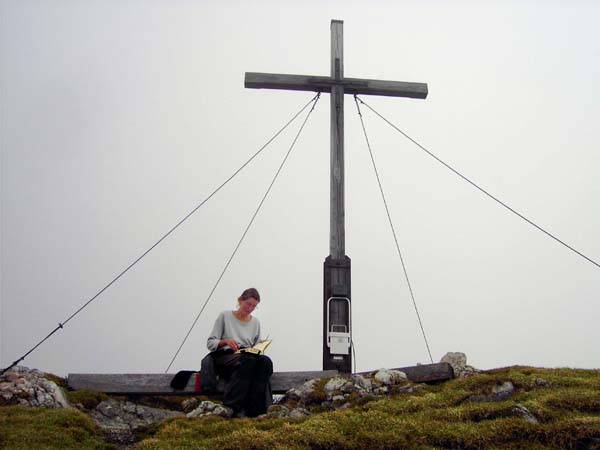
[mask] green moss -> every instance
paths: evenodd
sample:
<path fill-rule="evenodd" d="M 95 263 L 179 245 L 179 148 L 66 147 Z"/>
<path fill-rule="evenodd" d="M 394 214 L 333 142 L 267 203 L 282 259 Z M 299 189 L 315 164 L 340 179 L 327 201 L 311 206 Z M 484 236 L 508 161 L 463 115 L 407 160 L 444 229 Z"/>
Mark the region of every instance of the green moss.
<path fill-rule="evenodd" d="M 170 449 L 220 450 L 242 448 L 246 449 L 321 450 L 395 449 L 404 448 L 429 450 L 436 449 L 600 449 L 600 372 L 574 369 L 545 369 L 515 366 L 488 371 L 465 379 L 457 379 L 435 385 L 424 385 L 417 391 L 400 393 L 383 398 L 350 396 L 353 406 L 347 410 L 330 411 L 325 408 L 318 414 L 319 402 L 325 399 L 324 386 L 328 380 L 318 381 L 315 395 L 311 398 L 313 415 L 302 419 L 270 418 L 229 420 L 212 416 L 194 419 L 176 418 L 161 423 L 142 441 L 134 447 L 139 450 Z M 56 416 L 49 425 L 47 416 L 35 416 L 40 410 L 11 407 L 16 411 L 23 410 L 30 416 L 29 422 L 22 425 L 24 431 L 17 431 L 22 426 L 13 420 L 6 435 L 6 415 L 0 414 L 0 448 L 104 448 L 87 417 L 75 411 L 59 420 Z M 473 396 L 491 393 L 492 388 L 507 381 L 514 383 L 515 393 L 501 402 L 475 402 Z M 516 412 L 515 404 L 524 405 L 540 422 L 532 425 Z M 40 421 L 45 438 L 35 435 L 33 424 L 37 426 Z M 60 410 L 45 410 L 49 414 L 61 414 Z"/>
<path fill-rule="evenodd" d="M 367 405 L 367 404 L 377 400 L 377 397 L 373 395 L 366 395 L 361 397 L 355 398 L 352 397 L 355 393 L 351 394 L 351 395 L 352 403 L 356 406 L 362 406 Z"/>
<path fill-rule="evenodd" d="M 155 437 L 138 444 L 138 449 L 192 448 L 196 449 L 273 448 L 302 450 L 307 449 L 339 449 L 343 450 L 416 448 L 421 449 L 453 448 L 458 449 L 559 449 L 600 448 L 600 372 L 569 369 L 541 369 L 529 367 L 507 367 L 437 385 L 427 385 L 418 391 L 381 398 L 370 397 L 353 399 L 353 407 L 347 410 L 324 412 L 299 420 L 265 418 L 258 420 L 229 421 L 218 418 L 203 418 L 194 421 L 176 420 L 161 427 Z M 509 398 L 500 402 L 476 402 L 467 400 L 475 395 L 489 394 L 494 387 L 507 381 L 513 382 L 515 393 Z M 529 423 L 517 414 L 514 408 L 517 403 L 524 405 L 539 421 L 538 425 Z M 323 388 L 327 380 L 319 382 L 313 402 L 324 399 Z"/>
<path fill-rule="evenodd" d="M 567 390 L 556 392 L 552 392 L 547 395 L 541 400 L 543 404 L 554 409 L 566 410 L 585 413 L 591 413 L 600 414 L 600 396 L 598 392 L 594 395 L 590 395 L 590 389 L 572 388 Z"/>
<path fill-rule="evenodd" d="M 30 408 L 15 406 L 11 407 L 0 407 L 0 449 L 15 450 L 58 449 L 72 450 L 87 449 L 113 449 L 114 446 L 104 443 L 98 433 L 89 417 L 73 408 L 63 409 Z"/>

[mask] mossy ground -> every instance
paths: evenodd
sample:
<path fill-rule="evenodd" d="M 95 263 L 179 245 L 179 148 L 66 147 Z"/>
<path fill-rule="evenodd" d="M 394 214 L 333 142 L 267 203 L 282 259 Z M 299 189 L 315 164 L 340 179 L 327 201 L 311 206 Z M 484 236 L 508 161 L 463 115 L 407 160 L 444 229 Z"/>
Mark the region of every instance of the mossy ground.
<path fill-rule="evenodd" d="M 490 371 L 467 378 L 425 387 L 417 391 L 359 403 L 350 409 L 316 414 L 304 419 L 254 419 L 228 420 L 212 417 L 193 420 L 175 419 L 161 425 L 155 435 L 137 444 L 137 450 L 174 449 L 317 449 L 321 450 L 396 449 L 589 449 L 600 448 L 600 372 L 592 370 L 556 369 L 539 369 L 527 367 L 513 367 Z M 474 402 L 471 398 L 489 394 L 493 387 L 508 381 L 512 382 L 516 391 L 509 399 L 498 402 Z M 513 411 L 516 404 L 524 405 L 540 421 L 533 425 Z"/>
<path fill-rule="evenodd" d="M 226 419 L 211 417 L 192 419 L 178 418 L 161 423 L 151 434 L 133 447 L 138 450 L 173 449 L 282 449 L 287 450 L 326 449 L 537 449 L 600 449 L 600 370 L 542 369 L 527 367 L 509 367 L 435 385 L 427 385 L 415 392 L 359 401 L 350 409 L 318 413 L 303 419 L 266 418 L 260 419 Z M 0 448 L 20 449 L 53 448 L 104 448 L 88 418 L 78 411 L 10 408 L 0 408 Z M 508 381 L 512 382 L 516 390 L 510 398 L 499 402 L 478 402 L 471 399 L 489 394 L 493 387 Z M 540 422 L 531 424 L 513 411 L 516 404 L 524 405 Z"/>
<path fill-rule="evenodd" d="M 18 406 L 0 407 L 0 449 L 15 450 L 35 450 L 60 449 L 69 450 L 90 449 L 103 450 L 114 449 L 115 447 L 104 442 L 101 435 L 95 427 L 91 419 L 83 413 L 73 408 L 65 409 L 30 408 Z"/>

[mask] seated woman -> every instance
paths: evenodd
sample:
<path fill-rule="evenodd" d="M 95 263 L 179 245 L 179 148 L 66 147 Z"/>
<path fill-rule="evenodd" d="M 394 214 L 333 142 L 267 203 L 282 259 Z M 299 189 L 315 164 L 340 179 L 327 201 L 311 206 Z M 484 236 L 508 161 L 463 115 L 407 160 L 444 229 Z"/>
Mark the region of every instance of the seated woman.
<path fill-rule="evenodd" d="M 226 384 L 223 401 L 224 405 L 233 409 L 234 416 L 245 416 L 254 417 L 265 413 L 272 402 L 270 379 L 273 369 L 271 360 L 266 355 L 256 355 L 248 353 L 236 353 L 239 349 L 252 347 L 260 341 L 260 322 L 252 313 L 260 301 L 260 295 L 254 287 L 245 290 L 238 299 L 238 310 L 221 312 L 217 318 L 212 331 L 207 341 L 207 347 L 211 353 L 217 374 L 226 380 Z"/>

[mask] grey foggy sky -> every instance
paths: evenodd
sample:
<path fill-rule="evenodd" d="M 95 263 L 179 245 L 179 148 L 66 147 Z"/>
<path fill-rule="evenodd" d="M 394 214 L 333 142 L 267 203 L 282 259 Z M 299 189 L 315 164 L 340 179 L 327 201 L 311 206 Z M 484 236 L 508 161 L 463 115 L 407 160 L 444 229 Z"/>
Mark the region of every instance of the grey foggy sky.
<path fill-rule="evenodd" d="M 595 260 L 600 258 L 598 118 L 600 114 L 600 5 L 593 2 L 390 2 L 207 2 L 205 1 L 2 1 L 0 32 L 0 140 L 2 160 L 1 325 L 0 365 L 5 368 L 73 312 L 143 252 L 210 193 L 312 97 L 312 93 L 243 89 L 244 71 L 329 75 L 330 19 L 344 20 L 345 76 L 429 83 L 428 100 L 364 97 L 366 101 L 434 153 L 533 220 Z M 491 201 L 420 151 L 373 115 L 363 113 L 434 360 L 451 351 L 465 351 L 471 364 L 483 368 L 511 365 L 598 367 L 600 271 Z M 162 372 L 200 309 L 292 140 L 298 126 L 293 126 L 183 226 L 22 364 L 52 372 Z M 241 290 L 254 285 L 264 298 L 256 315 L 275 340 L 269 350 L 278 371 L 321 368 L 322 263 L 328 252 L 329 210 L 329 97 L 324 95 L 233 263 L 172 369 L 197 368 L 217 312 L 232 308 Z M 352 97 L 346 95 L 346 252 L 352 258 L 353 321 L 358 371 L 427 362 L 428 358 L 386 219 Z"/>

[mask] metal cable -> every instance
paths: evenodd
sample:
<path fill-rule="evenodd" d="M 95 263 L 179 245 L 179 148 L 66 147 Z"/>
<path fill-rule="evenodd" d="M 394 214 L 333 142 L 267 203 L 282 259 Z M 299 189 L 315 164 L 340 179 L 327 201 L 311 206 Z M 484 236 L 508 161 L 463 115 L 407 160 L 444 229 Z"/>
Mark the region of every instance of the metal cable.
<path fill-rule="evenodd" d="M 296 143 L 303 129 L 315 107 L 320 97 L 320 92 L 313 99 L 313 105 L 303 122 L 296 135 L 290 147 L 267 189 L 246 228 L 234 249 L 203 305 L 200 311 L 197 315 L 170 362 L 165 371 L 167 373 L 184 345 L 208 303 L 237 252 L 250 228 L 258 214 L 269 193 Z"/>
<path fill-rule="evenodd" d="M 356 356 L 354 343 L 351 337 L 351 348 L 352 350 L 353 372 L 351 373 L 355 374 L 357 373 L 356 366 Z"/>
<path fill-rule="evenodd" d="M 274 140 L 312 103 L 321 95 L 317 94 L 307 103 L 256 152 L 245 162 L 228 178 L 220 185 L 198 205 L 174 226 L 147 250 L 118 275 L 64 321 L 61 323 L 44 338 L 20 358 L 4 369 L 0 370 L 0 376 L 25 359 L 31 353 L 78 314 L 105 291 L 164 240 L 228 183 L 269 145 Z"/>
<path fill-rule="evenodd" d="M 475 183 L 438 157 L 404 132 L 361 99 L 358 98 L 359 101 L 393 128 L 426 153 L 440 163 L 493 200 L 534 227 L 565 247 L 599 268 L 600 268 L 600 263 L 592 259 L 560 239 L 515 210 L 511 207 Z"/>
<path fill-rule="evenodd" d="M 431 362 L 433 365 L 433 360 L 424 328 L 416 302 L 414 294 L 408 275 L 406 267 L 399 245 L 395 229 L 391 217 L 384 192 L 378 172 L 369 140 L 367 134 L 362 114 L 356 97 L 358 96 L 354 95 L 356 106 L 369 152 L 379 188 L 381 193 L 386 212 L 396 246 L 397 252 L 399 256 L 405 277 L 410 293 L 419 324 Z"/>

